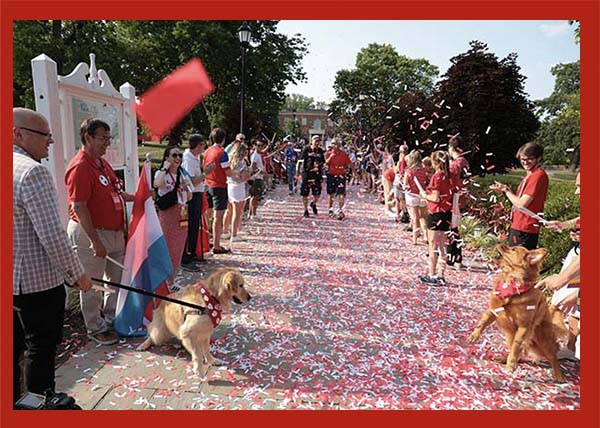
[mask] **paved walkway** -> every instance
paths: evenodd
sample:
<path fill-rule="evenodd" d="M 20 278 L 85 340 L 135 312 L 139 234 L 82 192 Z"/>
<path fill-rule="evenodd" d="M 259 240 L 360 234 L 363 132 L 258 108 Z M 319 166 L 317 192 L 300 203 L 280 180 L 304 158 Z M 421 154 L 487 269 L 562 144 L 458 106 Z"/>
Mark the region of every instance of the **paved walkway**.
<path fill-rule="evenodd" d="M 346 220 L 328 219 L 324 197 L 319 205 L 319 217 L 302 218 L 301 198 L 287 196 L 287 186 L 282 185 L 268 195 L 259 211 L 262 219 L 246 225 L 247 241 L 235 244 L 233 254 L 215 257 L 205 264 L 206 274 L 224 265 L 240 268 L 254 297 L 245 307 L 235 307 L 231 317 L 218 327 L 211 347 L 214 355 L 229 362 L 226 367 L 212 368 L 205 382 L 193 375 L 189 353 L 174 343 L 141 352 L 134 351 L 141 339 L 127 339 L 112 347 L 99 347 L 92 341 L 59 368 L 57 389 L 73 394 L 84 409 L 519 409 L 579 409 L 579 363 L 561 362 L 569 383 L 553 384 L 547 364 L 522 363 L 515 373 L 508 373 L 491 358 L 506 351 L 500 331 L 491 326 L 477 345 L 466 344 L 466 338 L 485 309 L 492 276 L 485 270 L 483 261 L 471 254 L 467 261 L 468 270 L 448 272 L 449 287 L 433 287 L 420 284 L 416 276 L 425 271 L 427 250 L 424 244 L 413 246 L 408 233 L 383 214 L 382 205 L 374 203 L 373 197 L 351 187 Z M 182 284 L 195 283 L 202 276 L 183 273 L 177 279 Z"/>

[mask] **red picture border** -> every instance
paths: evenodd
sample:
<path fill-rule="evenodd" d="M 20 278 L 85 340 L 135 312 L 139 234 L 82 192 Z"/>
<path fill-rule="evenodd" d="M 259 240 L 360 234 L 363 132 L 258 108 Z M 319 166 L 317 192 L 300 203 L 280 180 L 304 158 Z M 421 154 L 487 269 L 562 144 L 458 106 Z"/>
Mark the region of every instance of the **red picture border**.
<path fill-rule="evenodd" d="M 312 423 L 354 426 L 393 423 L 423 423 L 441 426 L 453 425 L 463 427 L 556 426 L 599 427 L 599 337 L 598 250 L 599 150 L 599 51 L 599 5 L 597 1 L 450 1 L 376 2 L 362 1 L 265 1 L 173 2 L 165 0 L 127 0 L 119 2 L 39 1 L 2 1 L 0 28 L 1 65 L 0 70 L 0 128 L 2 144 L 0 148 L 0 207 L 1 301 L 0 331 L 1 343 L 0 426 L 5 427 L 37 426 L 42 427 L 69 426 L 100 427 L 115 426 L 162 426 L 180 422 L 182 426 L 216 424 L 224 426 L 249 425 L 278 426 L 291 423 L 304 426 Z M 110 412 L 16 412 L 12 410 L 12 320 L 10 305 L 12 298 L 9 289 L 12 273 L 11 251 L 12 247 L 12 194 L 9 189 L 11 160 L 10 156 L 12 89 L 12 21 L 20 19 L 58 19 L 235 19 L 396 20 L 558 20 L 579 19 L 581 23 L 581 154 L 583 184 L 581 214 L 584 230 L 581 246 L 584 254 L 582 275 L 585 298 L 583 303 L 584 335 L 581 370 L 581 409 L 577 411 L 449 411 L 382 411 L 326 412 L 300 411 L 228 412 L 204 411 L 192 420 L 179 412 L 114 411 Z"/>

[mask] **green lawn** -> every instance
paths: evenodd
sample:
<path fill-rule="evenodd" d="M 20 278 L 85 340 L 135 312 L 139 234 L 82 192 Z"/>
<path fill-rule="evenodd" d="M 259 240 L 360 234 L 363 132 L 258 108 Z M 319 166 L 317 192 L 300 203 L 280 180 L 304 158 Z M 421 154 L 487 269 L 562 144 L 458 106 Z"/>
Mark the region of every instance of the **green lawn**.
<path fill-rule="evenodd" d="M 562 181 L 569 181 L 574 182 L 576 178 L 577 172 L 574 172 L 568 169 L 546 169 L 547 174 L 551 180 Z M 525 170 L 521 169 L 517 169 L 505 175 L 505 176 L 522 178 L 525 174 Z"/>
<path fill-rule="evenodd" d="M 147 153 L 150 153 L 152 166 L 153 169 L 157 169 L 160 168 L 160 162 L 162 158 L 163 153 L 167 146 L 167 143 L 144 142 L 144 143 L 138 145 L 138 153 L 140 166 L 145 161 Z"/>

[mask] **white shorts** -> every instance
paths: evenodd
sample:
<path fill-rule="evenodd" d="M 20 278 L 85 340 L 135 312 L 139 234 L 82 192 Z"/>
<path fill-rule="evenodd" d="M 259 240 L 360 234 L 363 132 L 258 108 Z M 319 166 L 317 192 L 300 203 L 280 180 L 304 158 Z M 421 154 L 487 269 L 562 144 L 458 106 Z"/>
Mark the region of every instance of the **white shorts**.
<path fill-rule="evenodd" d="M 228 200 L 231 202 L 240 202 L 246 199 L 247 196 L 246 191 L 246 182 L 238 183 L 233 184 L 229 182 L 227 188 L 228 194 Z"/>
<path fill-rule="evenodd" d="M 420 195 L 408 192 L 405 192 L 406 205 L 410 207 L 426 207 L 427 203 Z"/>

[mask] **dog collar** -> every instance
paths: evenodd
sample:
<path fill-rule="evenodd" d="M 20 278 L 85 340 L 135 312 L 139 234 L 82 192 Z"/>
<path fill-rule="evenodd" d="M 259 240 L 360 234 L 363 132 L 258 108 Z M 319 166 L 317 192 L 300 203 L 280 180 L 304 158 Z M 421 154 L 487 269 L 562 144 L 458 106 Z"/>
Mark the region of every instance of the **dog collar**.
<path fill-rule="evenodd" d="M 534 282 L 520 283 L 513 279 L 509 280 L 510 281 L 502 280 L 497 282 L 494 288 L 494 294 L 498 297 L 502 299 L 513 296 L 522 294 L 530 290 L 534 286 Z"/>
<path fill-rule="evenodd" d="M 197 288 L 203 296 L 203 298 L 207 306 L 209 316 L 213 325 L 213 327 L 217 327 L 221 320 L 221 316 L 222 310 L 220 305 L 218 301 L 203 285 L 199 285 Z"/>

